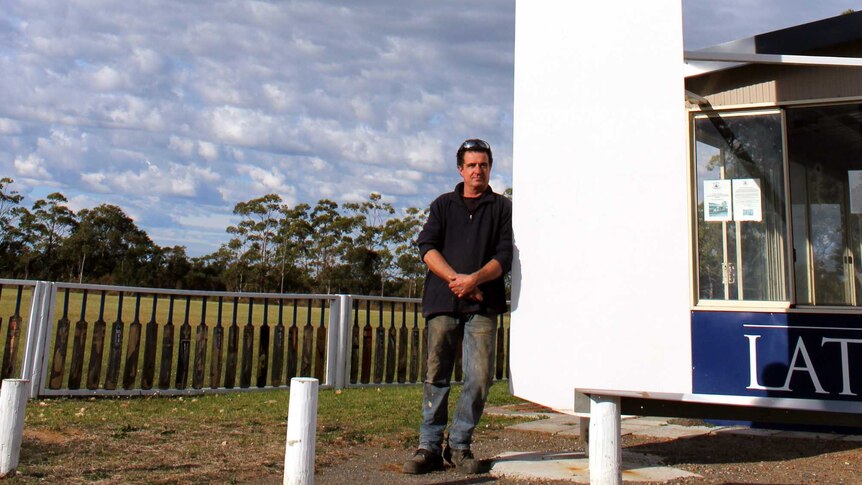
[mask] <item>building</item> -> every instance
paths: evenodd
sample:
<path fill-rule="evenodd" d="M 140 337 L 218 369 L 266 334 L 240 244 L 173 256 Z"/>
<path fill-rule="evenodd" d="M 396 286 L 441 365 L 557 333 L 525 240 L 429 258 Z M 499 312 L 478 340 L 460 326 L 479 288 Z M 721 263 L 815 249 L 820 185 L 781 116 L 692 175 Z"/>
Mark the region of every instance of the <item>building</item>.
<path fill-rule="evenodd" d="M 862 14 L 857 12 L 780 30 L 686 54 L 689 70 L 685 81 L 689 118 L 693 267 L 692 341 L 693 345 L 693 392 L 838 401 L 827 406 L 842 409 L 862 391 L 862 221 Z M 712 210 L 724 202 L 732 207 L 728 212 Z"/>

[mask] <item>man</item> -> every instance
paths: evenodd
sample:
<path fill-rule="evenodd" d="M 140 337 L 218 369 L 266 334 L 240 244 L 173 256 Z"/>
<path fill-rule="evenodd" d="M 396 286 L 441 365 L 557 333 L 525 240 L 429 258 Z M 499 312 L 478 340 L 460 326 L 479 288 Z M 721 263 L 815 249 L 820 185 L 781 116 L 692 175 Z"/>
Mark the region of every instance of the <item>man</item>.
<path fill-rule="evenodd" d="M 420 255 L 429 269 L 424 285 L 423 312 L 428 330 L 428 372 L 424 383 L 423 412 L 419 448 L 403 467 L 403 473 L 418 474 L 444 468 L 444 459 L 465 473 L 478 473 L 481 465 L 471 452 L 472 434 L 481 417 L 493 377 L 497 316 L 506 311 L 504 276 L 510 269 L 512 257 L 511 201 L 505 197 L 492 191 L 489 181 L 493 158 L 489 144 L 479 139 L 469 139 L 462 144 L 456 153 L 457 167 L 462 179 L 453 192 L 441 195 L 431 204 L 429 217 L 417 240 Z M 463 338 L 462 349 L 463 386 L 448 434 L 448 443 L 443 440 L 448 418 L 448 398 L 459 338 Z"/>

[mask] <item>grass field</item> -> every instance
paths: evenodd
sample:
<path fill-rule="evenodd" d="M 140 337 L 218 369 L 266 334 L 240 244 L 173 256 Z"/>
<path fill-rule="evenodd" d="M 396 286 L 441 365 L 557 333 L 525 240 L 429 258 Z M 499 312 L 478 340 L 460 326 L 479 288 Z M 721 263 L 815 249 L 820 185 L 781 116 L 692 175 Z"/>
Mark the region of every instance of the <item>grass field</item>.
<path fill-rule="evenodd" d="M 24 437 L 17 476 L 6 483 L 234 483 L 281 475 L 284 457 L 289 390 L 209 395 L 195 397 L 105 398 L 33 400 L 28 403 Z M 418 435 L 422 386 L 390 387 L 319 391 L 316 465 L 327 466 L 357 444 L 405 448 L 415 445 Z M 492 386 L 489 405 L 522 402 L 508 394 L 507 383 Z M 509 418 L 485 416 L 479 427 L 495 429 L 517 422 Z M 454 403 L 461 388 L 455 385 L 450 403 Z"/>

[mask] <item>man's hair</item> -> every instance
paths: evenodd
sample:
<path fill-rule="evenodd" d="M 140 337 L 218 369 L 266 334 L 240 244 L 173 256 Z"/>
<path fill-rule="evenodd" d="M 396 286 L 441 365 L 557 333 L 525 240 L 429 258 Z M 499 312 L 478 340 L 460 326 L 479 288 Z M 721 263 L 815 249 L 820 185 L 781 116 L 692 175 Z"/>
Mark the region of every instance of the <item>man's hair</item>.
<path fill-rule="evenodd" d="M 464 162 L 464 154 L 467 152 L 477 152 L 487 154 L 489 167 L 492 167 L 493 163 L 493 155 L 489 144 L 481 139 L 468 139 L 463 142 L 459 148 L 456 155 L 456 162 L 458 167 L 462 167 Z"/>

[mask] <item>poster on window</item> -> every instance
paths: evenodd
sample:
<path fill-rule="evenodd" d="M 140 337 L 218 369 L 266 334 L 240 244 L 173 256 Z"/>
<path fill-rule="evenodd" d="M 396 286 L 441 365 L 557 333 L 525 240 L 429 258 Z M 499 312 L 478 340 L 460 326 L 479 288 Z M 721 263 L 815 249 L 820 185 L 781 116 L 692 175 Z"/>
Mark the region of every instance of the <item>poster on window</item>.
<path fill-rule="evenodd" d="M 737 221 L 753 221 L 760 222 L 762 219 L 761 196 L 760 181 L 756 179 L 733 179 L 732 183 L 733 195 L 733 218 Z"/>
<path fill-rule="evenodd" d="M 731 184 L 731 180 L 704 180 L 704 220 L 710 222 L 724 222 L 732 220 Z"/>
<path fill-rule="evenodd" d="M 850 212 L 853 214 L 862 214 L 862 170 L 850 170 L 848 173 L 849 184 L 850 202 Z"/>

